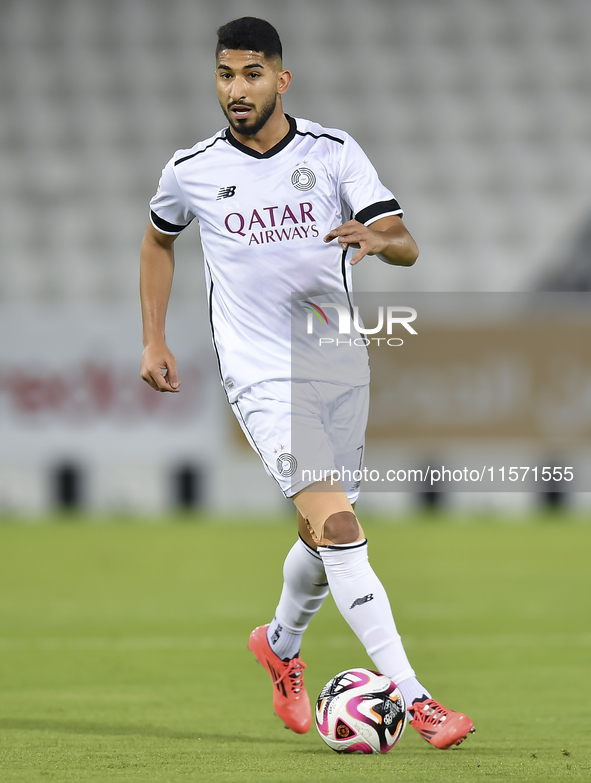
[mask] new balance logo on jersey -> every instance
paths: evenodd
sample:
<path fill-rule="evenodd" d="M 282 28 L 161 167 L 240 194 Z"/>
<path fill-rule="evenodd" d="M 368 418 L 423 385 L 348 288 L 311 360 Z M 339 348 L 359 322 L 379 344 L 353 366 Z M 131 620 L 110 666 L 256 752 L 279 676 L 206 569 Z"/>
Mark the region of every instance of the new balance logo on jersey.
<path fill-rule="evenodd" d="M 355 608 L 354 607 L 362 605 L 369 602 L 373 600 L 374 598 L 373 594 L 369 594 L 363 597 L 355 599 L 350 608 L 351 609 Z"/>
<path fill-rule="evenodd" d="M 216 200 L 219 200 L 234 197 L 236 190 L 236 186 L 227 186 L 219 189 Z"/>

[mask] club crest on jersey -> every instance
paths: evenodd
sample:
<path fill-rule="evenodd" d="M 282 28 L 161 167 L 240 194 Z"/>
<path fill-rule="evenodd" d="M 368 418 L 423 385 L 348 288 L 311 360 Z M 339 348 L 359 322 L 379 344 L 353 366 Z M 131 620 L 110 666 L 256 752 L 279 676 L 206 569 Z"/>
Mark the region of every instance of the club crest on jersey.
<path fill-rule="evenodd" d="M 236 186 L 232 185 L 233 186 L 227 186 L 220 188 L 217 195 L 216 200 L 219 200 L 234 197 L 236 190 Z"/>
<path fill-rule="evenodd" d="M 309 191 L 316 185 L 316 177 L 314 173 L 311 169 L 304 167 L 298 167 L 293 173 L 291 179 L 292 185 L 297 189 L 301 191 Z"/>

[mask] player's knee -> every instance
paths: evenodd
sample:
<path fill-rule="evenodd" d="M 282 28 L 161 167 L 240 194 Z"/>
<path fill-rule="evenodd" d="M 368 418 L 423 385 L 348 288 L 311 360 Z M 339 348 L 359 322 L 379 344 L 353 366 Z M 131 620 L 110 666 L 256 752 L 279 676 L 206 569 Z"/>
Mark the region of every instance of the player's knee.
<path fill-rule="evenodd" d="M 328 541 L 334 544 L 346 544 L 356 542 L 359 536 L 359 526 L 355 514 L 347 511 L 342 511 L 332 514 L 326 519 L 323 530 L 323 538 Z"/>

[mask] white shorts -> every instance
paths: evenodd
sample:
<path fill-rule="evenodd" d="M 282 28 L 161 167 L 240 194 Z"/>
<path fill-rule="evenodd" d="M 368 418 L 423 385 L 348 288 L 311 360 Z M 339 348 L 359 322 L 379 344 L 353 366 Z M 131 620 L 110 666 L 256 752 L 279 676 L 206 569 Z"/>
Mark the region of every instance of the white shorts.
<path fill-rule="evenodd" d="M 263 382 L 249 387 L 231 406 L 250 444 L 259 455 L 267 471 L 276 481 L 286 497 L 291 497 L 313 483 L 331 475 L 331 471 L 337 471 L 350 502 L 354 502 L 358 499 L 369 405 L 369 385 L 350 387 L 326 382 L 281 380 Z"/>

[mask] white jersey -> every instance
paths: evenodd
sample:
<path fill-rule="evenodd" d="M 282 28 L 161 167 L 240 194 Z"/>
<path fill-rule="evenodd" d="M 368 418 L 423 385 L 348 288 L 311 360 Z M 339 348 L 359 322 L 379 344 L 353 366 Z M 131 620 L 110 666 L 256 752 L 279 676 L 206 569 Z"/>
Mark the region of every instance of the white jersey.
<path fill-rule="evenodd" d="M 204 254 L 211 328 L 222 380 L 230 402 L 255 383 L 277 379 L 325 380 L 360 385 L 370 380 L 366 351 L 354 351 L 357 368 L 334 369 L 343 353 L 333 352 L 331 362 L 314 362 L 314 370 L 292 368 L 292 339 L 291 310 L 293 293 L 302 292 L 308 297 L 329 292 L 347 295 L 351 290 L 351 268 L 338 242 L 323 243 L 326 233 L 353 217 L 367 226 L 385 216 L 403 214 L 393 194 L 380 183 L 377 173 L 358 144 L 346 133 L 305 120 L 288 118 L 290 131 L 274 148 L 262 154 L 240 143 L 227 128 L 190 149 L 177 151 L 163 170 L 157 193 L 150 202 L 150 218 L 156 229 L 167 234 L 178 234 L 197 217 Z"/>

